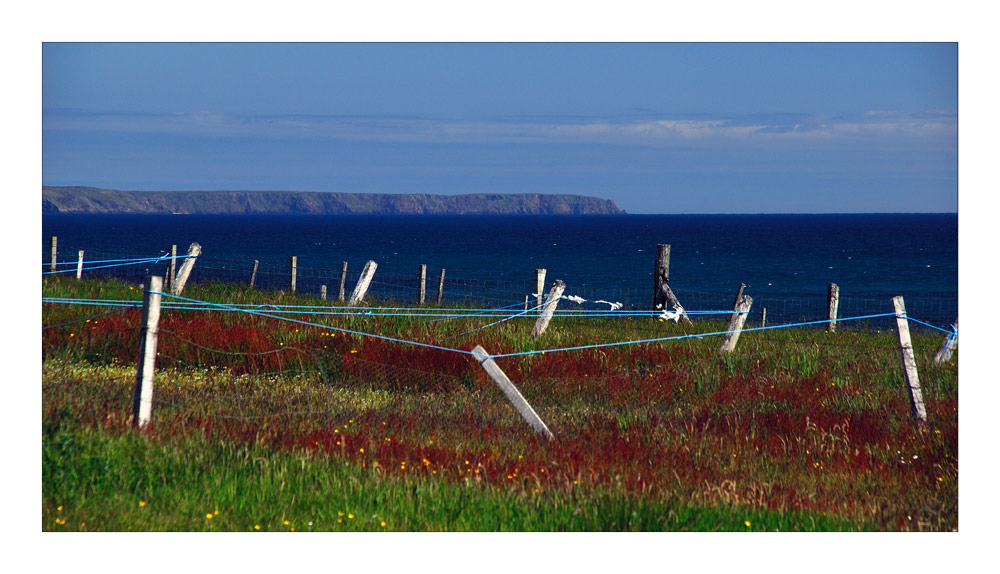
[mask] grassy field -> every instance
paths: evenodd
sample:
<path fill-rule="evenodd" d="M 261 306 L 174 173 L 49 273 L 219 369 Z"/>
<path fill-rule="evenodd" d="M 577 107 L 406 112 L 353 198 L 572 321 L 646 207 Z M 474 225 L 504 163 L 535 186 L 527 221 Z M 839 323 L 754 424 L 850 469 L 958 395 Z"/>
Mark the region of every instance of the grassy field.
<path fill-rule="evenodd" d="M 152 426 L 143 433 L 129 427 L 138 343 L 139 309 L 127 309 L 87 320 L 109 308 L 45 303 L 42 330 L 42 521 L 44 530 L 129 531 L 948 531 L 958 527 L 958 358 L 938 367 L 931 360 L 944 335 L 922 330 L 913 337 L 929 425 L 919 432 L 912 422 L 895 333 L 842 326 L 836 334 L 817 329 L 782 329 L 744 333 L 733 355 L 719 355 L 720 336 L 500 358 L 496 360 L 557 437 L 552 444 L 535 436 L 479 365 L 468 355 L 351 334 L 350 330 L 468 350 L 479 344 L 495 354 L 722 331 L 726 324 L 699 320 L 693 327 L 647 318 L 557 317 L 542 338 L 528 337 L 534 318 L 519 318 L 480 330 L 496 318 L 473 317 L 445 320 L 429 317 L 295 314 L 295 322 L 231 311 L 167 309 L 162 315 Z M 231 285 L 192 284 L 184 294 L 191 299 L 249 305 L 319 305 L 325 302 L 289 294 L 262 293 Z M 46 297 L 140 300 L 141 288 L 115 281 L 52 279 L 42 285 Z"/>

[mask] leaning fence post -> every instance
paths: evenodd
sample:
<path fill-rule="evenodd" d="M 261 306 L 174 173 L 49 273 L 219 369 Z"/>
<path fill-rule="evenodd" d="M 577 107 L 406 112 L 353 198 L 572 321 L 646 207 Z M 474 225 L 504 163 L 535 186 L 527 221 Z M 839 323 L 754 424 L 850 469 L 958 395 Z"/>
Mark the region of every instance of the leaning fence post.
<path fill-rule="evenodd" d="M 541 306 L 543 302 L 543 297 L 545 281 L 547 270 L 543 268 L 538 268 L 536 271 L 536 276 L 535 278 L 536 286 L 535 290 L 537 301 L 536 305 Z"/>
<path fill-rule="evenodd" d="M 419 273 L 418 277 L 419 281 L 419 304 L 422 305 L 425 303 L 426 293 L 426 279 L 427 265 L 422 263 L 419 267 Z"/>
<path fill-rule="evenodd" d="M 249 284 L 250 288 L 254 288 L 257 274 L 259 266 L 259 260 L 254 260 L 252 268 L 251 276 Z"/>
<path fill-rule="evenodd" d="M 507 376 L 492 359 L 482 346 L 478 345 L 471 351 L 477 361 L 501 389 L 511 403 L 529 425 L 534 429 L 536 433 L 550 441 L 554 441 L 555 437 Z"/>
<path fill-rule="evenodd" d="M 57 236 L 51 236 L 51 260 L 50 271 L 55 273 L 57 266 Z"/>
<path fill-rule="evenodd" d="M 829 320 L 828 331 L 832 333 L 836 331 L 839 301 L 839 289 L 838 285 L 834 283 L 830 283 L 828 287 L 828 316 Z"/>
<path fill-rule="evenodd" d="M 84 259 L 84 251 L 80 250 L 78 253 L 78 261 L 76 273 L 76 280 L 80 280 L 82 276 L 83 265 Z"/>
<path fill-rule="evenodd" d="M 926 413 L 921 392 L 915 358 L 910 336 L 903 296 L 895 296 L 892 300 L 896 317 L 896 321 L 901 354 L 911 403 L 911 412 L 918 428 L 923 429 L 926 424 Z"/>
<path fill-rule="evenodd" d="M 935 364 L 942 364 L 950 360 L 952 354 L 954 349 L 957 345 L 958 337 L 958 320 L 956 317 L 956 320 L 952 326 L 953 330 L 944 341 L 935 356 Z"/>
<path fill-rule="evenodd" d="M 339 288 L 338 301 L 345 301 L 345 289 L 348 267 L 348 262 L 344 261 L 342 264 L 342 270 Z"/>
<path fill-rule="evenodd" d="M 171 285 L 171 293 L 174 295 L 180 295 L 189 277 L 197 258 L 201 252 L 201 246 L 197 243 L 192 243 L 189 247 L 188 254 L 181 266 L 179 270 L 176 282 Z"/>
<path fill-rule="evenodd" d="M 297 258 L 296 256 L 290 256 L 290 291 L 294 293 L 296 290 Z"/>
<path fill-rule="evenodd" d="M 163 278 L 158 276 L 147 276 L 143 292 L 142 317 L 136 379 L 133 396 L 132 421 L 133 426 L 140 428 L 144 427 L 149 423 L 151 416 L 153 393 L 153 384 L 161 300 L 162 296 Z"/>
<path fill-rule="evenodd" d="M 363 300 L 377 267 L 377 263 L 371 260 L 369 260 L 364 267 L 358 282 L 348 302 L 348 306 L 354 306 Z"/>
<path fill-rule="evenodd" d="M 721 348 L 721 353 L 728 354 L 734 350 L 752 304 L 753 298 L 747 295 L 743 295 L 735 307 L 726 335 Z"/>
<path fill-rule="evenodd" d="M 445 276 L 445 270 L 443 267 L 440 272 L 437 293 L 437 305 L 440 306 L 442 302 Z"/>
<path fill-rule="evenodd" d="M 543 334 L 552 318 L 553 314 L 564 291 L 566 286 L 564 282 L 560 280 L 555 280 L 548 294 L 541 314 L 537 320 L 530 334 L 531 337 L 537 337 Z"/>
<path fill-rule="evenodd" d="M 741 282 L 738 288 L 738 290 L 733 302 L 733 307 L 739 304 L 739 302 L 744 292 L 746 285 Z"/>

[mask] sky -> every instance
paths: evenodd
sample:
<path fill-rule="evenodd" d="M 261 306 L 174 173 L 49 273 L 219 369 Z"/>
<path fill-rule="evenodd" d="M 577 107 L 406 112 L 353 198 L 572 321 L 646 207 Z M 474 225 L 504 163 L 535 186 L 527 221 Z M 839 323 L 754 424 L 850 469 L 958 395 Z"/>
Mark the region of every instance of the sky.
<path fill-rule="evenodd" d="M 46 43 L 42 44 L 42 184 L 78 185 L 130 190 L 281 190 L 392 193 L 574 193 L 612 199 L 628 213 L 773 213 L 956 212 L 958 208 L 958 45 L 954 42 L 910 43 L 521 42 L 225 43 Z"/>

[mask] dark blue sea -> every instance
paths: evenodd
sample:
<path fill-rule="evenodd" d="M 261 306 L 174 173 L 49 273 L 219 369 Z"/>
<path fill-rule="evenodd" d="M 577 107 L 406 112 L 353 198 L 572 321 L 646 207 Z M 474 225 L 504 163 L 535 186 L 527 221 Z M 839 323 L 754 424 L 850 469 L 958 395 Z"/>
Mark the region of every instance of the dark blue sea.
<path fill-rule="evenodd" d="M 343 261 L 348 262 L 348 295 L 367 259 L 379 263 L 371 297 L 404 302 L 416 299 L 418 265 L 427 264 L 427 298 L 434 298 L 440 269 L 446 269 L 445 300 L 490 305 L 515 304 L 534 290 L 535 268 L 547 268 L 546 285 L 559 278 L 567 284 L 566 294 L 625 303 L 626 307 L 648 307 L 652 297 L 653 269 L 657 243 L 671 244 L 670 285 L 686 309 L 730 309 L 741 282 L 757 310 L 767 306 L 768 322 L 822 319 L 828 284 L 839 284 L 842 317 L 891 311 L 890 297 L 903 294 L 909 315 L 943 327 L 957 317 L 958 281 L 958 216 L 954 214 L 703 215 L 533 216 L 337 216 L 107 215 L 56 214 L 42 216 L 42 260 L 48 272 L 51 236 L 58 236 L 59 261 L 76 261 L 78 250 L 85 250 L 85 262 L 161 256 L 175 243 L 182 255 L 193 241 L 203 246 L 191 281 L 218 280 L 248 283 L 254 259 L 261 263 L 256 286 L 267 289 L 288 288 L 289 256 L 297 256 L 297 292 L 315 294 L 326 284 L 332 298 L 337 295 Z M 164 264 L 121 265 L 108 263 L 87 265 L 86 275 L 109 274 L 139 281 L 146 271 L 159 272 Z"/>

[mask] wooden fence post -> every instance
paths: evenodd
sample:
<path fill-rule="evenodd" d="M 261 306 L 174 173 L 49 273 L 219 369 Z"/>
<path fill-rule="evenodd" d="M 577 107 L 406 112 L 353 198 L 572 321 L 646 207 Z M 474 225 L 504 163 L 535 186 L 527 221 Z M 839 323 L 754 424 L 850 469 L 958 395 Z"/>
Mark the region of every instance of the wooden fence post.
<path fill-rule="evenodd" d="M 670 244 L 658 244 L 656 256 L 654 263 L 654 278 L 653 307 L 657 309 L 657 305 L 665 309 L 666 302 L 663 298 L 661 286 L 667 284 L 669 279 Z"/>
<path fill-rule="evenodd" d="M 426 292 L 426 277 L 427 265 L 422 263 L 419 267 L 419 273 L 418 277 L 419 281 L 419 304 L 421 305 L 425 304 Z"/>
<path fill-rule="evenodd" d="M 78 261 L 76 273 L 76 280 L 80 280 L 82 276 L 83 265 L 84 259 L 84 251 L 80 250 L 78 253 Z"/>
<path fill-rule="evenodd" d="M 529 308 L 529 303 L 530 297 L 529 295 L 525 295 L 524 304 L 524 310 L 528 310 Z"/>
<path fill-rule="evenodd" d="M 342 264 L 342 271 L 339 288 L 338 301 L 345 301 L 345 289 L 348 267 L 348 262 L 344 261 Z"/>
<path fill-rule="evenodd" d="M 721 348 L 721 354 L 728 354 L 734 350 L 752 304 L 752 297 L 747 295 L 743 295 L 735 307 L 726 335 Z"/>
<path fill-rule="evenodd" d="M 322 301 L 327 299 L 327 285 L 323 284 L 324 285 L 321 285 L 320 293 Z"/>
<path fill-rule="evenodd" d="M 687 325 L 693 324 L 677 298 L 668 285 L 670 252 L 671 246 L 667 244 L 658 244 L 656 258 L 654 262 L 654 277 L 653 308 L 666 311 L 671 307 L 675 309 Z"/>
<path fill-rule="evenodd" d="M 834 283 L 830 283 L 828 287 L 828 316 L 829 320 L 828 331 L 832 333 L 836 331 L 836 327 L 838 314 L 839 298 L 839 289 L 838 285 Z"/>
<path fill-rule="evenodd" d="M 541 314 L 537 320 L 530 334 L 531 337 L 537 337 L 543 334 L 552 318 L 553 314 L 564 291 L 566 286 L 564 282 L 560 280 L 555 280 L 548 294 Z"/>
<path fill-rule="evenodd" d="M 911 403 L 911 413 L 918 428 L 923 429 L 926 425 L 926 413 L 922 397 L 913 349 L 910 336 L 903 297 L 898 295 L 892 299 L 896 318 L 896 322 L 901 354 Z"/>
<path fill-rule="evenodd" d="M 50 272 L 55 272 L 57 267 L 57 236 L 51 236 L 51 257 Z"/>
<path fill-rule="evenodd" d="M 446 271 L 443 267 L 440 272 L 437 293 L 437 305 L 440 306 L 442 302 L 443 296 L 443 292 L 445 277 L 445 271 Z"/>
<path fill-rule="evenodd" d="M 746 285 L 741 282 L 738 288 L 738 290 L 733 302 L 733 307 L 739 304 L 739 302 L 744 292 Z"/>
<path fill-rule="evenodd" d="M 545 278 L 547 270 L 543 268 L 538 268 L 540 269 L 536 269 L 536 275 L 535 279 L 536 285 L 535 293 L 537 294 L 537 301 L 536 305 L 541 306 L 543 302 L 543 295 L 545 282 Z"/>
<path fill-rule="evenodd" d="M 762 328 L 766 326 L 766 315 L 767 309 L 766 307 L 762 307 L 761 319 L 761 323 L 760 325 Z"/>
<path fill-rule="evenodd" d="M 170 251 L 170 261 L 167 275 L 164 279 L 165 287 L 172 287 L 176 281 L 177 265 L 177 245 L 172 243 Z"/>
<path fill-rule="evenodd" d="M 297 258 L 296 256 L 290 256 L 290 291 L 294 293 L 296 290 Z"/>
<path fill-rule="evenodd" d="M 254 289 L 257 274 L 259 266 L 259 260 L 254 260 L 252 268 L 252 271 L 249 286 Z"/>
<path fill-rule="evenodd" d="M 377 263 L 371 260 L 369 260 L 364 267 L 358 282 L 348 302 L 348 306 L 354 306 L 363 300 L 377 267 Z"/>
<path fill-rule="evenodd" d="M 151 416 L 153 393 L 153 384 L 161 300 L 162 296 L 163 278 L 156 276 L 147 276 L 144 286 L 143 295 L 142 317 L 136 379 L 133 396 L 132 425 L 139 428 L 143 428 L 150 422 Z"/>
<path fill-rule="evenodd" d="M 952 326 L 953 330 L 944 341 L 935 356 L 935 364 L 942 364 L 950 360 L 954 349 L 957 345 L 958 337 L 958 320 L 956 317 L 956 320 Z"/>
<path fill-rule="evenodd" d="M 172 295 L 180 295 L 184 288 L 192 270 L 197 258 L 201 252 L 201 246 L 197 243 L 192 243 L 189 247 L 188 254 L 181 266 L 179 270 L 176 282 L 169 287 Z"/>
<path fill-rule="evenodd" d="M 534 429 L 536 433 L 550 441 L 554 441 L 555 437 L 533 409 L 506 375 L 492 359 L 482 346 L 477 345 L 472 352 L 477 361 L 500 388 L 511 403 L 529 425 Z"/>

